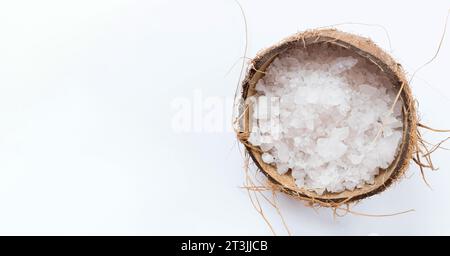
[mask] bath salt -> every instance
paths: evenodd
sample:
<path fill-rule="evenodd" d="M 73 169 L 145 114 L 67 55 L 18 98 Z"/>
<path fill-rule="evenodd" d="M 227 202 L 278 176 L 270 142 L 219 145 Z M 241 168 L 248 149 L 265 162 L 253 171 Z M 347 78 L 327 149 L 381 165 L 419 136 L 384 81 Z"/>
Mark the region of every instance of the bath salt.
<path fill-rule="evenodd" d="M 250 97 L 253 107 L 251 118 L 251 131 L 248 141 L 263 150 L 262 159 L 265 163 L 275 166 L 279 174 L 292 175 L 298 187 L 321 194 L 328 192 L 339 192 L 359 188 L 365 184 L 371 184 L 381 168 L 386 169 L 394 159 L 402 137 L 402 119 L 401 104 L 399 100 L 394 104 L 397 92 L 387 77 L 375 66 L 364 58 L 343 49 L 317 47 L 307 49 L 299 48 L 289 50 L 277 56 L 265 71 L 265 75 L 255 84 L 256 94 Z"/>

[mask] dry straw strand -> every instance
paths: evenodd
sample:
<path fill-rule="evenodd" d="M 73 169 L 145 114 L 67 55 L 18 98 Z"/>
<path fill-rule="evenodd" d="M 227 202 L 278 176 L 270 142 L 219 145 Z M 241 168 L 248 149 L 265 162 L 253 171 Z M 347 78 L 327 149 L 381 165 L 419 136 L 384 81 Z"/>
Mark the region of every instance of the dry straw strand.
<path fill-rule="evenodd" d="M 414 71 L 409 81 L 410 85 L 411 84 L 413 79 L 418 72 L 426 66 L 432 63 L 437 57 L 440 51 L 443 44 L 446 33 L 448 21 L 450 14 L 450 8 L 447 13 L 447 15 L 445 19 L 443 31 L 436 51 L 432 58 L 427 61 Z"/>

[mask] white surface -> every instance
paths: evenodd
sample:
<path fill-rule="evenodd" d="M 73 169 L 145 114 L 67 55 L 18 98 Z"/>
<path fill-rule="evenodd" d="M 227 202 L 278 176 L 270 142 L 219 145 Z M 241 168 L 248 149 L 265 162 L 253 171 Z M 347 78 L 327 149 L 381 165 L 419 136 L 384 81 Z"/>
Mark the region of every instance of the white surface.
<path fill-rule="evenodd" d="M 242 162 L 233 133 L 175 132 L 171 125 L 172 114 L 171 103 L 177 97 L 193 98 L 196 91 L 206 97 L 232 97 L 239 72 L 239 64 L 226 76 L 227 72 L 243 54 L 244 36 L 242 18 L 236 3 L 230 0 L 212 1 L 106 1 L 1 1 L 0 9 L 0 234 L 60 234 L 237 235 L 258 235 L 271 234 L 260 217 L 253 209 L 244 191 L 238 188 L 243 183 Z M 435 52 L 449 5 L 448 1 L 266 1 L 241 0 L 249 24 L 249 58 L 258 51 L 297 31 L 344 22 L 374 23 L 384 25 L 389 32 L 392 44 L 392 54 L 411 72 L 429 59 Z M 434 191 L 425 186 L 415 165 L 410 168 L 410 177 L 380 195 L 364 201 L 355 207 L 355 211 L 376 214 L 392 213 L 413 208 L 415 212 L 389 218 L 373 218 L 348 215 L 335 221 L 327 208 L 316 212 L 284 197 L 279 202 L 294 235 L 450 234 L 450 152 L 440 151 L 433 156 L 441 170 L 427 175 Z M 420 105 L 420 114 L 425 123 L 438 128 L 449 128 L 450 92 L 448 70 L 450 63 L 450 33 L 436 61 L 422 70 L 412 86 Z M 373 26 L 347 25 L 339 28 L 371 37 L 385 49 L 390 48 L 383 30 Z M 282 227 L 274 212 L 267 210 L 278 234 L 283 234 Z M 426 133 L 426 139 L 444 138 Z"/>

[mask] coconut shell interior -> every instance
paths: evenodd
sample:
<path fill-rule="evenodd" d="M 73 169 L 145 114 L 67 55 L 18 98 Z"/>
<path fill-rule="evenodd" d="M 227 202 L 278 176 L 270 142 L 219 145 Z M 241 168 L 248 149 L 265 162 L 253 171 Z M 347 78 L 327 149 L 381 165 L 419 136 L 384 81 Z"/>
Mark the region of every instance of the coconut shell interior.
<path fill-rule="evenodd" d="M 352 191 L 346 190 L 339 193 L 331 193 L 327 192 L 322 195 L 297 187 L 289 171 L 286 175 L 279 175 L 274 166 L 264 163 L 261 157 L 261 152 L 258 147 L 249 146 L 249 143 L 244 143 L 249 154 L 260 170 L 268 177 L 270 182 L 278 189 L 292 196 L 327 206 L 337 206 L 341 204 L 353 202 L 381 192 L 401 176 L 407 168 L 413 153 L 416 139 L 416 125 L 417 121 L 412 94 L 404 73 L 400 65 L 395 62 L 392 58 L 369 39 L 336 30 L 327 29 L 325 30 L 314 30 L 296 34 L 267 49 L 263 50 L 254 58 L 243 82 L 242 98 L 244 99 L 255 94 L 255 87 L 258 80 L 264 76 L 264 72 L 274 59 L 280 54 L 289 49 L 299 47 L 312 47 L 316 44 L 332 44 L 336 46 L 345 48 L 377 65 L 390 80 L 394 86 L 394 90 L 398 92 L 401 88 L 401 97 L 403 105 L 403 135 L 394 160 L 387 169 L 381 169 L 373 184 L 365 184 L 362 188 L 358 188 Z M 246 142 L 246 136 L 241 136 L 248 133 L 250 110 L 244 114 L 244 131 L 239 137 Z"/>

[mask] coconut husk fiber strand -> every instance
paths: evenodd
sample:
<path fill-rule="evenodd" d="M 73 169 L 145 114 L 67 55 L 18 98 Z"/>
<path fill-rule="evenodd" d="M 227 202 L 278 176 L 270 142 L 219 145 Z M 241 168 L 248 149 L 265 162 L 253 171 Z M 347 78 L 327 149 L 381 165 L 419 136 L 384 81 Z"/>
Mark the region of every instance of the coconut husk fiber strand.
<path fill-rule="evenodd" d="M 410 161 L 419 150 L 419 144 L 417 128 L 418 124 L 414 98 L 402 67 L 389 55 L 367 38 L 332 29 L 320 29 L 295 34 L 270 47 L 259 52 L 256 57 L 252 59 L 242 84 L 241 98 L 243 102 L 240 126 L 237 131 L 237 137 L 244 145 L 249 155 L 257 167 L 269 179 L 269 186 L 271 190 L 283 192 L 293 197 L 326 207 L 336 207 L 357 201 L 382 192 L 401 177 L 407 169 Z M 325 193 L 321 195 L 311 191 L 297 187 L 291 175 L 280 175 L 274 166 L 264 163 L 261 157 L 262 151 L 248 142 L 250 122 L 251 106 L 245 99 L 255 94 L 255 87 L 258 80 L 264 76 L 264 72 L 274 59 L 280 54 L 289 49 L 300 47 L 314 47 L 323 44 L 328 44 L 334 47 L 342 47 L 368 60 L 375 65 L 386 75 L 394 86 L 394 90 L 398 92 L 398 99 L 397 104 L 402 104 L 403 128 L 403 135 L 394 160 L 387 169 L 381 169 L 373 184 L 365 184 L 362 188 L 358 188 L 352 191 L 347 190 L 339 193 Z"/>

